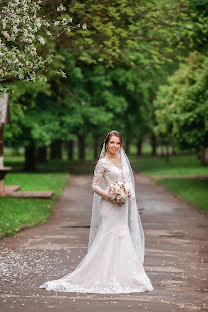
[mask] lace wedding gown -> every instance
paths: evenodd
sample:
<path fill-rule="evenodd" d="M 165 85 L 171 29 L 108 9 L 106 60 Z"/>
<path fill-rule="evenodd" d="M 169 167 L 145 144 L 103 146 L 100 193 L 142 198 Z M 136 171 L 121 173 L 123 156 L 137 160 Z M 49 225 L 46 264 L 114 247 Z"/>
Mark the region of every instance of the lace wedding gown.
<path fill-rule="evenodd" d="M 128 209 L 127 202 L 122 206 L 101 198 L 100 208 L 101 224 L 95 238 L 86 255 L 74 271 L 59 279 L 46 282 L 39 287 L 48 290 L 68 292 L 91 293 L 101 293 L 105 294 L 120 293 L 142 292 L 154 290 L 149 279 L 144 270 L 143 263 L 138 260 L 129 231 L 128 222 Z M 112 182 L 121 180 L 121 169 L 115 166 L 108 159 L 100 158 L 96 164 L 92 186 L 92 190 L 100 189 L 100 183 L 102 176 L 108 188 Z"/>

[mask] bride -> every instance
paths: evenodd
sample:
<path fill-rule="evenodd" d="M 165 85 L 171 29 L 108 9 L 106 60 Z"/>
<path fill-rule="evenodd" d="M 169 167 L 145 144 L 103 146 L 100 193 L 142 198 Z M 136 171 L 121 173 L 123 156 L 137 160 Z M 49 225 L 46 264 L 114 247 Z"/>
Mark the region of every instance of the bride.
<path fill-rule="evenodd" d="M 152 291 L 153 287 L 143 267 L 144 259 L 144 233 L 137 207 L 135 193 L 135 187 L 133 173 L 128 159 L 122 147 L 122 138 L 119 132 L 112 130 L 106 135 L 100 156 L 94 171 L 94 177 L 92 183 L 92 188 L 94 192 L 88 250 L 86 255 L 79 264 L 74 271 L 59 279 L 46 282 L 38 288 L 49 290 L 67 292 L 92 293 L 110 294 Z M 116 181 L 124 182 L 129 188 L 127 200 L 122 205 L 120 196 L 115 203 L 110 194 L 109 190 L 112 185 Z"/>

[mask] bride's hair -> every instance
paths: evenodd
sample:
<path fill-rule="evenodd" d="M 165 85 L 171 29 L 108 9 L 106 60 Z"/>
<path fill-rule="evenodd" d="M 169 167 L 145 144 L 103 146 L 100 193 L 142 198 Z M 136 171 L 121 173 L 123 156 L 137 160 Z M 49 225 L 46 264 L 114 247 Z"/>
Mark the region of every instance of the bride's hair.
<path fill-rule="evenodd" d="M 105 150 L 106 152 L 107 144 L 112 136 L 116 136 L 120 138 L 120 142 L 122 145 L 122 138 L 121 134 L 117 131 L 115 130 L 111 130 L 106 136 L 104 140 L 105 146 Z"/>

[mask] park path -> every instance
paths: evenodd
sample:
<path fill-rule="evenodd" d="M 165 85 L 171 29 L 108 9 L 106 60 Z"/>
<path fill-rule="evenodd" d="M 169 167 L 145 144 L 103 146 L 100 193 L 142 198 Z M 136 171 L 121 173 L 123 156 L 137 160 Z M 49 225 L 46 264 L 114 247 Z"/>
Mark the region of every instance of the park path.
<path fill-rule="evenodd" d="M 194 207 L 189 205 L 167 192 L 165 188 L 156 184 L 149 178 L 135 174 L 137 200 L 145 235 L 145 258 L 144 267 L 155 289 L 151 292 L 113 295 L 85 294 L 70 293 L 47 291 L 38 287 L 45 281 L 60 278 L 75 268 L 87 252 L 87 248 L 89 229 L 89 224 L 91 216 L 92 194 L 91 187 L 92 176 L 83 175 L 71 176 L 70 184 L 66 187 L 60 199 L 56 204 L 56 208 L 47 223 L 39 225 L 31 229 L 27 229 L 12 237 L 5 238 L 0 241 L 0 311 L 5 312 L 13 310 L 18 312 L 43 311 L 79 311 L 90 312 L 97 311 L 101 312 L 106 311 L 120 312 L 133 311 L 164 312 L 187 311 L 208 311 L 207 295 L 208 291 L 208 246 L 207 235 L 208 218 Z"/>

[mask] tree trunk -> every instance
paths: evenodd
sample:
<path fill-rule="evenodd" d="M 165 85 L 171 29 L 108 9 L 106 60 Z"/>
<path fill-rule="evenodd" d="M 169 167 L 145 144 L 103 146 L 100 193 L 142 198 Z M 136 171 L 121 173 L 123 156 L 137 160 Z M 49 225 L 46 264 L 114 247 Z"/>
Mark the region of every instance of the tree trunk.
<path fill-rule="evenodd" d="M 82 133 L 82 135 L 78 135 L 78 139 L 79 155 L 79 159 L 80 159 L 84 160 L 85 158 L 85 137 Z"/>
<path fill-rule="evenodd" d="M 47 159 L 47 147 L 45 146 L 41 146 L 43 147 L 39 147 L 37 150 L 37 161 L 41 162 L 45 162 Z"/>
<path fill-rule="evenodd" d="M 125 150 L 126 154 L 129 154 L 130 146 L 130 142 L 128 138 L 127 139 L 125 143 Z"/>
<path fill-rule="evenodd" d="M 35 169 L 36 162 L 35 155 L 35 145 L 33 140 L 31 140 L 29 145 L 27 146 L 25 146 L 25 157 L 24 170 L 28 172 L 30 172 L 35 171 L 36 167 Z"/>
<path fill-rule="evenodd" d="M 68 160 L 73 160 L 74 158 L 74 142 L 75 141 L 71 140 L 66 143 L 67 145 L 67 150 Z"/>
<path fill-rule="evenodd" d="M 167 143 L 166 147 L 166 151 L 165 155 L 166 157 L 166 161 L 169 162 L 169 156 L 170 158 L 169 151 L 169 147 Z"/>
<path fill-rule="evenodd" d="M 201 162 L 204 166 L 207 166 L 208 164 L 208 147 L 201 147 L 199 153 L 199 158 Z"/>
<path fill-rule="evenodd" d="M 0 124 L 0 168 L 3 168 L 4 166 L 4 145 L 3 130 L 3 126 L 4 125 Z"/>
<path fill-rule="evenodd" d="M 57 139 L 51 143 L 50 148 L 50 159 L 62 159 L 62 141 L 59 139 Z"/>
<path fill-rule="evenodd" d="M 97 137 L 95 137 L 94 140 L 94 146 L 93 144 L 94 152 L 94 159 L 95 161 L 98 157 L 98 145 L 99 145 L 98 141 L 99 141 Z"/>
<path fill-rule="evenodd" d="M 153 134 L 151 137 L 151 144 L 152 150 L 151 154 L 152 156 L 156 156 L 157 152 L 157 143 L 156 136 Z"/>
<path fill-rule="evenodd" d="M 141 156 L 142 154 L 142 147 L 143 139 L 138 139 L 137 142 L 137 156 Z"/>
<path fill-rule="evenodd" d="M 165 147 L 166 146 L 162 145 L 160 155 L 161 157 L 165 157 Z"/>
<path fill-rule="evenodd" d="M 175 156 L 177 155 L 175 148 L 173 146 L 172 151 L 172 155 Z"/>

